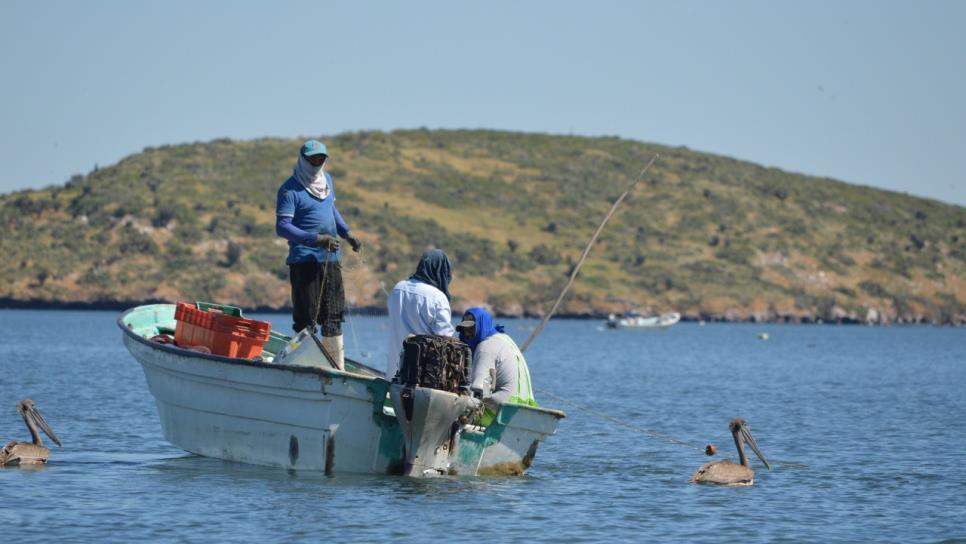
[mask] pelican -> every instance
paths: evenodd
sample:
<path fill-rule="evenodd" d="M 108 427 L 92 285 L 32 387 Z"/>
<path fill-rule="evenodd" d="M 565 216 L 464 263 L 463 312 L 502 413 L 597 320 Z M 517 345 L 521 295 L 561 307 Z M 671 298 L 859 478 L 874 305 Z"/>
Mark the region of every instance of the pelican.
<path fill-rule="evenodd" d="M 748 443 L 754 452 L 770 471 L 770 465 L 759 449 L 747 426 L 747 422 L 742 419 L 735 419 L 730 422 L 729 426 L 735 442 L 739 457 L 740 465 L 728 460 L 715 461 L 707 463 L 700 467 L 691 477 L 690 482 L 694 483 L 728 485 L 753 485 L 754 472 L 751 468 L 744 449 L 744 442 Z M 714 450 L 709 448 L 712 454 Z"/>
<path fill-rule="evenodd" d="M 46 421 L 34 405 L 33 400 L 25 399 L 18 403 L 17 410 L 23 418 L 26 425 L 30 432 L 32 439 L 32 443 L 13 441 L 7 443 L 0 451 L 0 466 L 12 466 L 42 464 L 46 463 L 49 457 L 50 451 L 44 444 L 38 431 L 38 427 L 60 447 L 63 447 L 61 442 L 51 429 Z"/>

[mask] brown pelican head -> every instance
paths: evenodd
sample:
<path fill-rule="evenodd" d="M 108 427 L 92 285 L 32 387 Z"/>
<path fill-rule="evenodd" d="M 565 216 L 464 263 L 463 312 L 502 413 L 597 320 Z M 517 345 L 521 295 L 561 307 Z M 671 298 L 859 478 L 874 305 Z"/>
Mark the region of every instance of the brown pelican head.
<path fill-rule="evenodd" d="M 18 403 L 17 408 L 18 413 L 23 417 L 28 426 L 37 426 L 60 447 L 63 447 L 62 443 L 52 430 L 49 425 L 36 407 L 31 399 L 24 399 Z"/>
<path fill-rule="evenodd" d="M 742 442 L 747 443 L 769 471 L 770 465 L 761 452 L 744 419 L 737 418 L 733 420 L 729 423 L 729 427 L 734 437 L 736 445 L 743 458 L 743 453 Z"/>

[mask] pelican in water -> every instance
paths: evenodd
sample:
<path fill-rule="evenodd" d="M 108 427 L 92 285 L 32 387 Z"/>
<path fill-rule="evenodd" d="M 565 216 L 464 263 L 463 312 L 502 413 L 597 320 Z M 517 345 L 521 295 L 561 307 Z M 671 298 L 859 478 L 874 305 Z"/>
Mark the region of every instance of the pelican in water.
<path fill-rule="evenodd" d="M 38 427 L 60 447 L 62 447 L 62 443 L 54 433 L 46 421 L 34 405 L 33 400 L 25 399 L 18 403 L 17 410 L 23 418 L 32 438 L 31 443 L 14 441 L 7 443 L 0 451 L 0 466 L 12 466 L 42 464 L 46 463 L 50 455 L 50 451 L 44 444 L 38 431 Z"/>
<path fill-rule="evenodd" d="M 729 427 L 733 436 L 738 453 L 740 465 L 728 460 L 715 461 L 707 463 L 700 467 L 691 477 L 690 482 L 694 483 L 728 485 L 753 485 L 754 472 L 751 468 L 743 446 L 746 441 L 766 467 L 770 470 L 769 464 L 759 449 L 747 426 L 747 422 L 742 419 L 735 419 L 730 422 Z M 713 453 L 713 447 L 709 447 L 709 455 Z"/>

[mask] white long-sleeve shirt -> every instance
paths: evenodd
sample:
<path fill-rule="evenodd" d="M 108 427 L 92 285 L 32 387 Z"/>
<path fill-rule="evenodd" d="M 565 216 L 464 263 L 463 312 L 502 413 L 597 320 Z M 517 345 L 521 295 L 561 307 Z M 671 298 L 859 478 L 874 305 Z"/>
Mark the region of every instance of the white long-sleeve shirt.
<path fill-rule="evenodd" d="M 451 310 L 449 302 L 444 293 L 432 285 L 415 280 L 407 279 L 397 283 L 389 294 L 388 301 L 389 331 L 389 346 L 387 354 L 386 380 L 392 380 L 399 368 L 399 357 L 404 339 L 410 334 L 452 336 L 456 333 L 451 321 Z"/>

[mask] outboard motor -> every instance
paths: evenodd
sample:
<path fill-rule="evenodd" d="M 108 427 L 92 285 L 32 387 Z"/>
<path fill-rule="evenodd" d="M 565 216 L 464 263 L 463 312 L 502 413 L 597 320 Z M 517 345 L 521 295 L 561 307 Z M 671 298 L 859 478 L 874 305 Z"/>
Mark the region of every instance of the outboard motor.
<path fill-rule="evenodd" d="M 461 427 L 460 417 L 470 415 L 477 403 L 469 396 L 468 377 L 472 356 L 469 346 L 455 338 L 429 335 L 415 335 L 404 340 L 400 370 L 390 387 L 390 397 L 403 434 L 405 449 L 404 475 L 418 477 L 445 474 L 449 471 L 450 459 L 456 455 Z"/>

